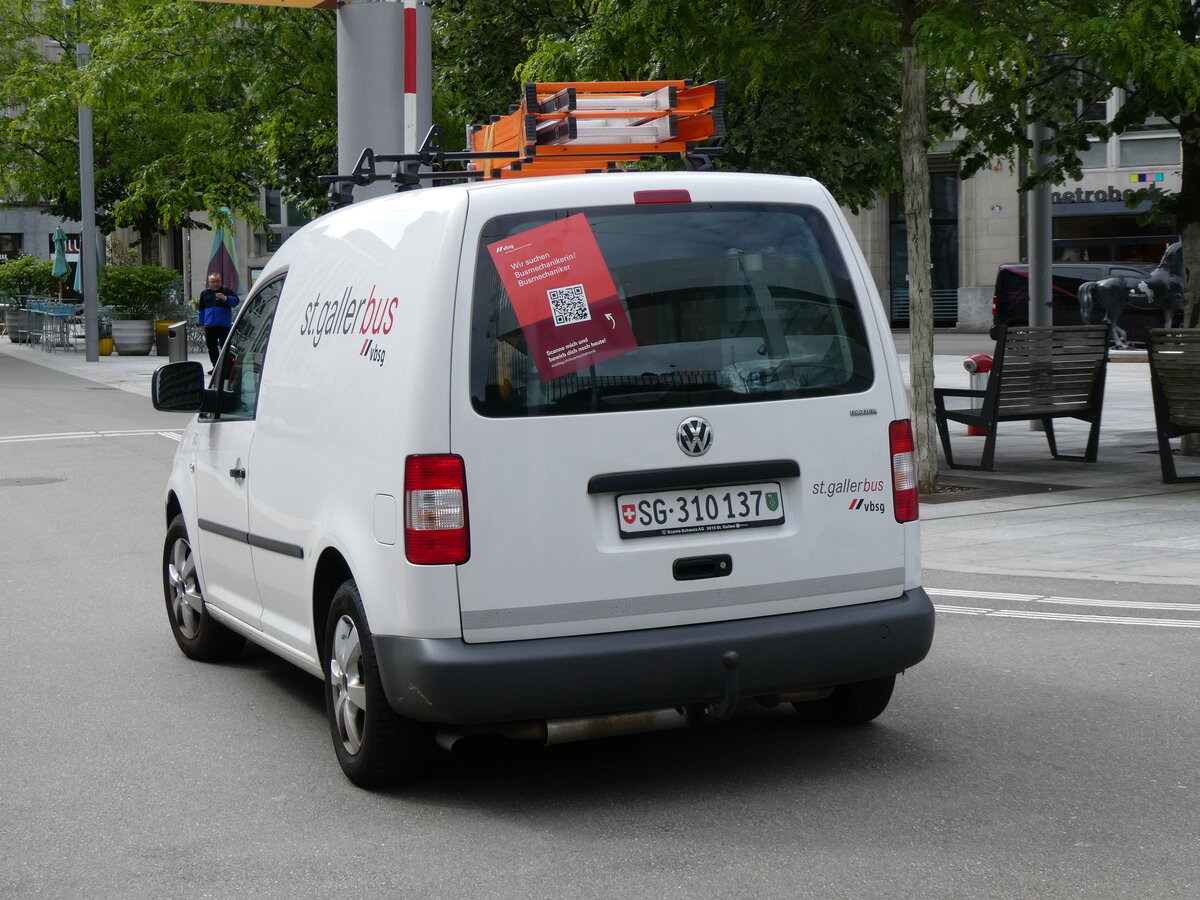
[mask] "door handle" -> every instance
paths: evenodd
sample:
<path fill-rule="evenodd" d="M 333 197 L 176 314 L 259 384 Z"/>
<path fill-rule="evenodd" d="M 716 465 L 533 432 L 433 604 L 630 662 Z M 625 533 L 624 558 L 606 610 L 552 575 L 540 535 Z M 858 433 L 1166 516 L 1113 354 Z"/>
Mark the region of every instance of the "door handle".
<path fill-rule="evenodd" d="M 229 475 L 236 479 L 241 480 L 246 478 L 246 470 L 243 468 L 235 468 L 237 467 L 229 469 Z"/>

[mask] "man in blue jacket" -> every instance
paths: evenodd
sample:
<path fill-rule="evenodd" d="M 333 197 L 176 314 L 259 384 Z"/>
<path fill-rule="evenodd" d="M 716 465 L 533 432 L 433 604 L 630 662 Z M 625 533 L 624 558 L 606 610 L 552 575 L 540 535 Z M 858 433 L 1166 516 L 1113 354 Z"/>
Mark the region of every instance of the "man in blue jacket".
<path fill-rule="evenodd" d="M 221 275 L 217 272 L 212 272 L 207 279 L 207 287 L 200 295 L 198 305 L 198 322 L 205 330 L 206 343 L 211 362 L 215 367 L 222 345 L 230 333 L 233 317 L 232 310 L 239 302 L 237 295 L 224 287 Z"/>

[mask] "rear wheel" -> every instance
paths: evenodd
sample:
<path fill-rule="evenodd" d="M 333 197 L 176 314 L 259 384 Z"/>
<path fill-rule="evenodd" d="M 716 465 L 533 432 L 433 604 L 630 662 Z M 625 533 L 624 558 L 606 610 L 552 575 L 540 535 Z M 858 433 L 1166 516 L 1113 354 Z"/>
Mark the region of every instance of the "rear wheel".
<path fill-rule="evenodd" d="M 824 725 L 849 726 L 866 723 L 878 717 L 888 705 L 895 685 L 895 674 L 881 678 L 837 686 L 829 696 L 820 700 L 794 703 L 794 708 L 805 722 Z"/>
<path fill-rule="evenodd" d="M 163 583 L 166 606 L 173 635 L 183 653 L 192 659 L 202 661 L 215 661 L 229 658 L 237 654 L 244 646 L 245 638 L 230 630 L 212 617 L 205 606 L 199 581 L 195 557 L 188 536 L 183 516 L 178 514 L 169 525 L 164 545 L 163 562 Z"/>
<path fill-rule="evenodd" d="M 328 616 L 324 650 L 326 707 L 335 751 L 342 770 L 353 783 L 364 788 L 379 787 L 415 778 L 422 773 L 428 761 L 433 742 L 432 726 L 397 715 L 388 704 L 379 675 L 373 644 L 358 589 L 353 581 L 346 581 L 335 593 Z"/>

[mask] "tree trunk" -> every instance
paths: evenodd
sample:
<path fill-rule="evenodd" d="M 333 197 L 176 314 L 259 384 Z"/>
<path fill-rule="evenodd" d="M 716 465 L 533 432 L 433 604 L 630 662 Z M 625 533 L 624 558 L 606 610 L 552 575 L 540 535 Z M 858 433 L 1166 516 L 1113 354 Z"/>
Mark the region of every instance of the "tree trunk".
<path fill-rule="evenodd" d="M 927 155 L 928 143 L 927 68 L 912 43 L 907 26 L 903 49 L 904 76 L 901 119 L 900 148 L 902 158 L 907 235 L 911 394 L 912 418 L 916 450 L 918 486 L 921 493 L 934 493 L 937 489 L 936 427 L 933 394 L 933 310 L 931 276 L 930 180 Z"/>
<path fill-rule="evenodd" d="M 1184 327 L 1196 328 L 1200 326 L 1200 220 L 1181 226 L 1181 232 L 1185 286 Z M 1200 456 L 1200 434 L 1186 434 L 1181 438 L 1180 453 L 1185 456 Z M 1194 374 L 1200 381 L 1200 371 Z"/>
<path fill-rule="evenodd" d="M 1200 113 L 1192 112 L 1181 117 L 1180 128 L 1182 139 L 1182 173 L 1177 224 L 1181 236 L 1185 285 L 1183 326 L 1191 328 L 1200 327 Z M 1188 456 L 1200 456 L 1200 434 L 1189 434 L 1181 437 L 1180 454 Z M 1200 371 L 1195 375 L 1200 381 Z"/>

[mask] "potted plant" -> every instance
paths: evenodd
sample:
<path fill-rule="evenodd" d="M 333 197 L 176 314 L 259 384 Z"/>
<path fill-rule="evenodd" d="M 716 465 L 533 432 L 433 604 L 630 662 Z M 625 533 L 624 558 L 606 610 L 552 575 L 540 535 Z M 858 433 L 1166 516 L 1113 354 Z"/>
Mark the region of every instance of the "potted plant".
<path fill-rule="evenodd" d="M 6 300 L 4 313 L 5 329 L 12 342 L 21 343 L 29 341 L 28 327 L 25 309 L 26 297 L 51 294 L 57 281 L 52 274 L 52 262 L 48 259 L 42 259 L 27 255 L 22 255 L 0 265 L 0 298 Z"/>
<path fill-rule="evenodd" d="M 121 355 L 148 355 L 155 344 L 154 320 L 160 309 L 175 295 L 180 276 L 174 269 L 158 266 L 146 265 L 109 268 L 99 291 L 100 303 L 112 309 L 112 334 L 116 351 Z"/>

